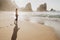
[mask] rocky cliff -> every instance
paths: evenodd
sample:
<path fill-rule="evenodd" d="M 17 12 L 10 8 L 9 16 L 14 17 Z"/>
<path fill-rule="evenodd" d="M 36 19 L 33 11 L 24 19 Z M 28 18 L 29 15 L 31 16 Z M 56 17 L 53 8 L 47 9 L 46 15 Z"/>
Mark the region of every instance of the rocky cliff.
<path fill-rule="evenodd" d="M 43 4 L 41 4 L 37 9 L 37 11 L 47 11 L 47 4 L 45 3 Z"/>
<path fill-rule="evenodd" d="M 0 12 L 1 10 L 4 11 L 11 11 L 15 10 L 17 6 L 16 7 L 15 3 L 10 0 L 0 0 Z"/>

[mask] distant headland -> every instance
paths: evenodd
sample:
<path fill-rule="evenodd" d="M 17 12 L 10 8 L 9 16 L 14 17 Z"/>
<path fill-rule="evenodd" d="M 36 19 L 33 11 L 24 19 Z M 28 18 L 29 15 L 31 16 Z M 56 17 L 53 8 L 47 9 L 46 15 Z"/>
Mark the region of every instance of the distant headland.
<path fill-rule="evenodd" d="M 18 8 L 16 4 L 11 2 L 10 0 L 1 0 L 0 3 L 0 12 L 1 10 L 4 11 L 15 11 L 16 7 L 17 8 L 21 11 L 26 12 L 33 12 L 32 7 L 30 2 L 25 5 L 27 6 L 20 8 Z M 47 9 L 47 3 L 42 3 L 44 4 L 41 4 L 37 7 L 39 8 L 35 8 L 37 9 L 36 12 L 43 12 L 48 11 Z M 51 8 L 49 11 L 56 11 L 55 9 Z"/>

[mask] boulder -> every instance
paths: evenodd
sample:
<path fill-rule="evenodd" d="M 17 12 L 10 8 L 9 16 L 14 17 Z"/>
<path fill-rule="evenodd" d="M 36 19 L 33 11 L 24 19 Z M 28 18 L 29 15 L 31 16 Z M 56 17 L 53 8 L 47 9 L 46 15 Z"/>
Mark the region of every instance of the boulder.
<path fill-rule="evenodd" d="M 52 7 L 50 11 L 55 11 Z"/>

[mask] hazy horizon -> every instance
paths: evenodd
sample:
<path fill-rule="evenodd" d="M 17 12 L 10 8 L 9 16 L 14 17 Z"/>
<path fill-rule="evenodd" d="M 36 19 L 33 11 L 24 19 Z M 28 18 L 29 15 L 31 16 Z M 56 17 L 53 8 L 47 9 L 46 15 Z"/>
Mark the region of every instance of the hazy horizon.
<path fill-rule="evenodd" d="M 59 3 L 60 5 L 60 0 L 15 0 L 15 1 L 15 2 L 17 6 L 21 8 L 21 7 L 25 7 L 28 2 L 30 2 L 32 6 L 32 8 L 35 12 L 37 8 L 40 4 L 47 3 L 47 10 L 50 10 L 52 8 L 56 10 L 60 10 L 60 7 Z M 14 0 L 12 0 L 13 2 Z"/>

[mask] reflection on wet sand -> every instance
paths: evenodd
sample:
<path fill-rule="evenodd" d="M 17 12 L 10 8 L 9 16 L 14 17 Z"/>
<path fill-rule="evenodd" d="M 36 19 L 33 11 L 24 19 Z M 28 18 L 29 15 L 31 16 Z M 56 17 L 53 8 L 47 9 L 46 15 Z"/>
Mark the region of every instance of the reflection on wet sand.
<path fill-rule="evenodd" d="M 15 14 L 13 14 L 13 12 L 1 12 L 1 14 L 0 14 L 0 27 L 4 27 L 4 28 L 0 29 L 0 40 L 58 40 L 58 38 L 57 38 L 56 34 L 55 34 L 54 29 L 52 27 L 50 28 L 50 26 L 45 26 L 45 25 L 42 25 L 37 23 L 33 23 L 28 21 L 20 21 L 20 17 L 19 17 L 19 20 L 17 21 L 16 20 L 14 21 L 15 18 L 14 17 L 15 17 Z M 17 26 L 16 23 L 18 23 L 18 26 L 20 27 L 20 31 L 19 28 Z M 12 24 L 13 26 L 9 25 Z M 14 22 L 15 22 L 15 25 L 14 25 Z M 8 26 L 7 28 L 6 26 Z M 15 12 L 14 12 L 15 13 Z M 19 15 L 20 16 L 20 15 Z M 4 17 L 3 16 L 4 16 Z M 18 21 L 19 21 L 19 22 Z M 18 33 L 17 33 L 18 32 Z M 17 39 L 16 39 L 17 38 Z"/>

